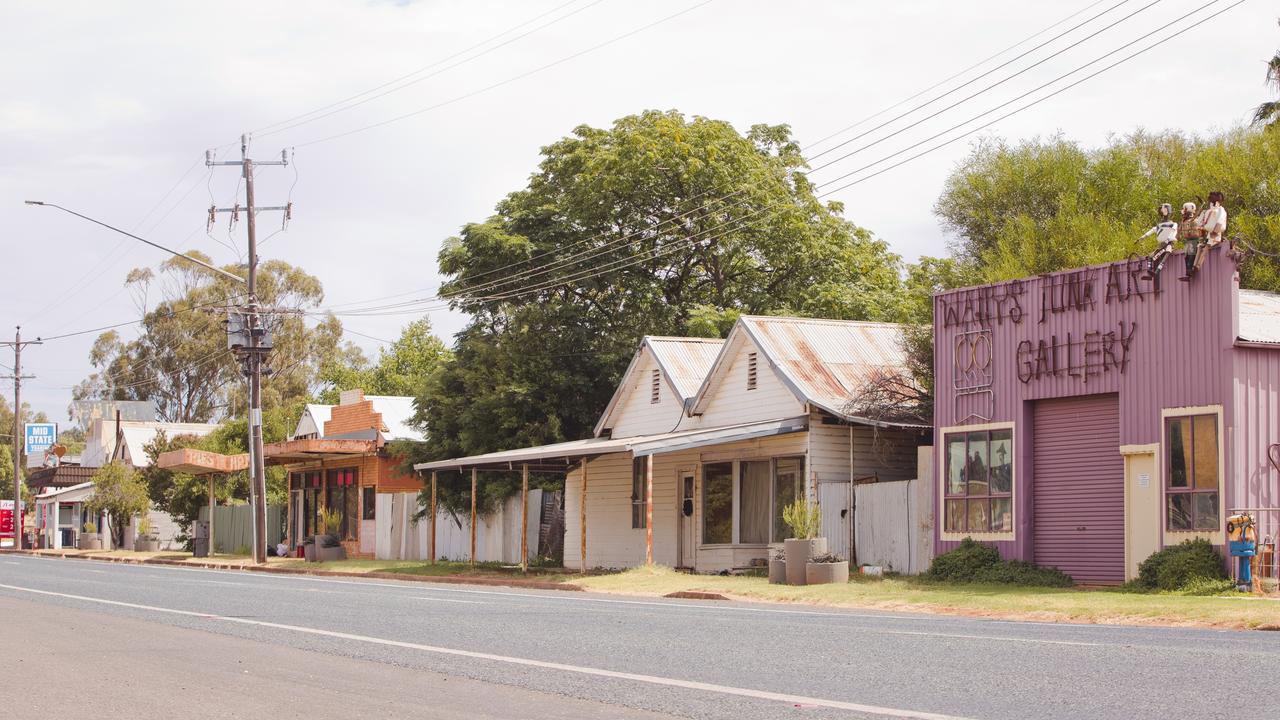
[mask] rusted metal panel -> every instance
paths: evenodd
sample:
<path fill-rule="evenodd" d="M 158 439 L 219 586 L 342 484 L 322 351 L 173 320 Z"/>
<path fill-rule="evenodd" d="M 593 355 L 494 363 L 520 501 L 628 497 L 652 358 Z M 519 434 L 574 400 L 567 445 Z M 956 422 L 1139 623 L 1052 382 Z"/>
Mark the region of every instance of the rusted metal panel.
<path fill-rule="evenodd" d="M 758 346 L 805 400 L 838 416 L 845 416 L 847 406 L 878 373 L 899 371 L 906 363 L 901 343 L 901 326 L 889 323 L 861 322 L 800 318 L 743 317 L 742 322 Z"/>
<path fill-rule="evenodd" d="M 1242 341 L 1280 345 L 1280 294 L 1251 290 L 1239 290 L 1239 321 L 1238 338 Z"/>
<path fill-rule="evenodd" d="M 1041 400 L 1035 402 L 1034 425 L 1036 452 L 1033 464 L 1035 483 L 1033 498 L 1035 563 L 1048 567 L 1058 567 L 1082 584 L 1118 584 L 1124 581 L 1124 462 L 1119 450 L 1119 398 L 1112 394 Z"/>
<path fill-rule="evenodd" d="M 224 474 L 246 470 L 248 466 L 248 454 L 229 455 L 190 448 L 184 448 L 163 453 L 157 457 L 157 464 L 160 468 L 193 475 Z"/>
<path fill-rule="evenodd" d="M 682 400 L 693 396 L 701 385 L 719 353 L 724 340 L 705 338 L 664 337 L 652 336 L 645 339 L 659 365 L 675 387 Z"/>

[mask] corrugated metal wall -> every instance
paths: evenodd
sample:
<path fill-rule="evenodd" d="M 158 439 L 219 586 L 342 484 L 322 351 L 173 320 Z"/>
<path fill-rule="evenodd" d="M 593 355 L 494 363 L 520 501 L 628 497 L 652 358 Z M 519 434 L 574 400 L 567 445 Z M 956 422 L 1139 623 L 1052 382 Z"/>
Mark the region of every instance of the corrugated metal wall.
<path fill-rule="evenodd" d="M 1235 348 L 1238 280 L 1235 263 L 1222 247 L 1212 252 L 1201 272 L 1189 282 L 1181 282 L 1183 258 L 1179 253 L 1169 260 L 1159 286 L 1141 278 L 1137 265 L 1123 262 L 1077 270 L 1078 285 L 1062 289 L 1073 273 L 1061 273 L 1002 284 L 947 292 L 935 296 L 936 428 L 994 422 L 1016 422 L 1018 495 L 1014 539 L 994 543 L 1005 556 L 1033 560 L 1033 521 L 1035 440 L 1030 432 L 1032 400 L 1113 393 L 1119 394 L 1119 445 L 1160 443 L 1161 409 L 1222 404 L 1224 410 L 1225 504 L 1275 502 L 1276 476 L 1267 476 L 1262 466 L 1268 436 L 1276 443 L 1276 394 L 1280 384 L 1280 350 L 1247 350 Z M 965 376 L 956 369 L 965 365 L 968 338 L 982 336 L 978 366 L 989 355 L 984 377 Z M 1035 354 L 1043 342 L 1049 356 L 1038 365 Z M 939 553 L 955 547 L 956 541 L 938 541 Z M 1088 341 L 1089 371 L 1081 372 Z M 939 457 L 937 473 L 946 472 Z"/>
<path fill-rule="evenodd" d="M 1119 583 L 1124 581 L 1124 463 L 1119 451 L 1119 403 L 1116 394 L 1045 400 L 1035 402 L 1034 427 L 1036 450 L 1034 462 L 1034 561 L 1041 566 L 1060 568 L 1080 583 Z"/>

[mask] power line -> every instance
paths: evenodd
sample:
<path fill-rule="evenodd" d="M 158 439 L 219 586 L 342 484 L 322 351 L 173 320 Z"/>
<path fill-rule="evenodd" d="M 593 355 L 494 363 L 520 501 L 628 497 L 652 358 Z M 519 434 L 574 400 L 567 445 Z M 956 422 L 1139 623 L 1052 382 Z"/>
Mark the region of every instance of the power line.
<path fill-rule="evenodd" d="M 144 318 L 93 328 L 40 338 L 44 341 L 49 341 L 84 335 L 146 322 L 148 318 Z M 200 309 L 214 307 L 226 307 L 234 300 L 244 296 L 242 294 L 238 294 L 213 302 L 200 304 L 176 310 L 172 310 L 163 317 L 169 319 L 181 313 L 194 311 Z"/>
<path fill-rule="evenodd" d="M 611 45 L 710 4 L 713 0 L 703 0 L 699 3 L 607 40 L 533 69 L 512 76 L 479 89 L 459 95 L 444 101 L 381 121 L 336 134 L 296 144 L 297 148 L 331 141 L 387 125 L 459 102 L 491 91 L 498 88 L 542 72 Z"/>
<path fill-rule="evenodd" d="M 733 226 L 719 235 L 706 238 L 710 240 L 722 237 L 768 209 L 770 204 L 742 218 L 726 222 L 661 249 L 638 254 L 588 271 L 552 280 L 525 289 L 474 298 L 475 302 L 509 299 L 563 285 L 570 282 L 597 277 L 611 271 L 635 265 L 670 254 L 695 241 L 700 235 L 729 225 Z M 1238 1 L 1211 16 L 1178 31 L 1050 94 L 1035 100 L 964 134 L 933 147 L 868 176 L 820 194 L 819 198 L 835 193 L 888 171 L 959 140 L 1074 87 L 1156 47 L 1245 2 L 1245 0 Z M 1221 1 L 1213 0 L 1161 27 L 1166 28 Z M 1105 57 L 1134 44 L 1154 33 L 1149 33 L 1101 57 Z M 873 165 L 903 153 L 905 149 L 880 159 Z M 1057 78 L 1054 82 L 1077 72 L 1078 68 Z M 404 314 L 413 310 L 389 312 L 383 314 Z"/>
<path fill-rule="evenodd" d="M 471 51 L 572 4 L 579 0 L 573 0 L 519 24 L 466 49 L 388 82 L 318 109 L 252 132 L 256 137 L 264 137 L 282 132 L 346 111 L 390 94 L 394 93 L 468 63 L 600 4 L 603 0 L 594 0 L 579 8 L 476 54 L 417 78 L 409 79 L 459 56 Z M 378 91 L 408 80 L 382 92 Z"/>
<path fill-rule="evenodd" d="M 817 140 L 807 144 L 803 149 L 808 149 L 834 138 L 875 118 L 948 83 L 1014 49 L 1085 12 L 1101 4 L 1107 0 L 1095 0 L 1095 1 L 1046 27 L 1037 32 L 970 66 L 916 93 Z"/>
<path fill-rule="evenodd" d="M 1101 12 L 997 66 L 934 98 L 892 118 L 870 129 L 843 141 L 809 158 L 814 160 L 911 114 L 1015 62 L 1105 15 L 1131 0 L 1122 0 Z M 988 86 L 987 90 L 1014 78 L 1065 51 L 1079 44 L 1082 40 L 1068 46 L 1005 78 L 994 85 Z M 1132 14 L 1084 38 L 1087 40 L 1136 14 L 1156 4 L 1162 0 L 1154 1 Z M 972 95 L 961 103 L 973 97 Z"/>
<path fill-rule="evenodd" d="M 929 120 L 1022 74 L 1040 64 L 1066 51 L 1147 9 L 1161 1 L 1155 0 L 1137 11 L 1094 32 L 1085 38 L 1044 58 L 1029 66 L 1010 75 L 954 104 L 933 113 L 884 138 L 854 151 L 809 172 L 815 172 L 868 148 L 886 139 Z M 458 292 L 466 292 L 471 293 L 510 284 L 518 280 L 549 273 L 558 267 L 581 258 L 587 260 L 609 252 L 612 248 L 607 245 L 603 247 L 589 248 L 581 253 L 558 259 L 539 268 L 532 268 L 528 271 L 515 276 L 461 288 Z M 861 137 L 916 111 L 996 71 L 1093 21 L 1129 1 L 1122 1 L 1078 24 L 991 70 L 915 108 L 873 128 L 834 147 L 839 147 L 854 139 Z M 648 231 L 655 232 L 663 225 L 709 208 L 708 203 L 661 222 L 649 229 L 637 230 L 611 243 L 619 246 L 624 241 Z M 493 274 L 503 269 L 531 262 L 534 258 L 524 260 L 509 264 L 503 268 L 480 273 L 477 278 Z M 572 247 L 583 245 L 607 236 L 603 233 L 575 243 Z M 715 201 L 723 201 L 746 192 L 746 187 L 720 197 Z M 747 203 L 745 199 L 725 209 L 729 210 Z M 563 249 L 545 251 L 535 258 L 554 253 Z M 698 197 L 708 193 L 700 193 Z"/>
<path fill-rule="evenodd" d="M 1106 1 L 1096 0 L 1089 5 L 1078 10 L 1001 51 L 940 82 L 930 86 L 876 113 L 802 148 L 807 149 L 819 144 L 928 92 L 953 79 L 1037 37 Z M 521 266 L 525 266 L 541 258 L 588 244 L 607 236 L 606 232 L 574 242 L 569 247 L 549 249 L 535 254 L 527 258 L 509 263 L 500 267 L 481 272 L 467 278 L 467 281 L 473 283 L 479 279 Z M 383 296 L 333 305 L 329 309 L 343 308 L 363 303 L 397 298 L 424 292 L 438 293 L 440 286 L 424 288 Z M 663 225 L 686 217 L 709 207 L 705 204 L 663 221 L 648 230 L 655 231 Z M 505 281 L 484 283 L 461 289 L 461 291 L 470 291 L 507 283 L 511 281 L 509 277 Z M 559 265 L 572 260 L 575 255 L 568 258 L 560 259 L 540 267 Z M 719 197 L 722 201 L 745 192 L 744 188 Z M 619 242 L 639 235 L 644 230 L 637 230 L 615 241 Z M 691 202 L 712 193 L 710 189 L 690 197 Z M 1064 33 L 1055 36 L 1052 40 L 1062 37 Z M 730 208 L 735 207 L 745 203 L 738 203 Z"/>

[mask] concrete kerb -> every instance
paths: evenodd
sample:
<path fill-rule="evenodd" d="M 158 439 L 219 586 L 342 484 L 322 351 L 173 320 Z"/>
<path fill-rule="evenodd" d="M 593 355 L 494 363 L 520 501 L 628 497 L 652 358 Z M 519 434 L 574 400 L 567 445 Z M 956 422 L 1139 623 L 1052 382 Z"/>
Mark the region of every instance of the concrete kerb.
<path fill-rule="evenodd" d="M 585 590 L 581 586 L 570 583 L 561 583 L 515 578 L 481 578 L 455 575 L 429 576 L 388 572 L 359 572 L 332 570 L 262 566 L 246 563 L 229 563 L 195 562 L 152 558 L 148 559 L 39 552 L 24 550 L 3 549 L 0 553 L 59 559 L 74 559 L 138 565 L 150 565 L 213 570 L 248 571 L 272 574 L 373 579 L 425 583 L 460 585 L 470 585 L 578 592 Z"/>

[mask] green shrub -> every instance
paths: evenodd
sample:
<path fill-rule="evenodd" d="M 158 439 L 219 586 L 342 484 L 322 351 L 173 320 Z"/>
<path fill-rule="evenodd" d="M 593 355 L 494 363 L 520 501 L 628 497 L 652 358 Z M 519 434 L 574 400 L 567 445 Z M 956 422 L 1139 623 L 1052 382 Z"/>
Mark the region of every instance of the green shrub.
<path fill-rule="evenodd" d="M 819 506 L 815 503 L 811 503 L 805 498 L 800 498 L 783 508 L 783 522 L 792 530 L 794 539 L 814 539 L 821 529 L 821 512 Z"/>
<path fill-rule="evenodd" d="M 966 538 L 961 541 L 960 545 L 952 550 L 935 557 L 930 567 L 924 574 L 928 579 L 941 581 L 970 582 L 974 576 L 983 570 L 999 564 L 1001 560 L 998 552 L 995 548 L 979 543 L 971 538 Z"/>
<path fill-rule="evenodd" d="M 1138 584 L 1147 589 L 1170 591 L 1184 590 L 1194 580 L 1226 580 L 1227 576 L 1223 559 L 1208 541 L 1203 539 L 1193 539 L 1163 549 L 1154 553 L 1139 565 Z"/>
<path fill-rule="evenodd" d="M 975 575 L 972 582 L 983 584 L 997 584 L 1036 587 L 1070 587 L 1075 583 L 1070 576 L 1056 568 L 1039 566 L 1033 563 L 1017 560 L 999 562 L 995 565 L 980 569 Z"/>
<path fill-rule="evenodd" d="M 1207 596 L 1220 595 L 1226 593 L 1239 593 L 1234 581 L 1227 579 L 1214 579 L 1199 577 L 1192 577 L 1179 589 L 1178 594 L 1200 596 Z"/>
<path fill-rule="evenodd" d="M 1074 583 L 1070 576 L 1055 568 L 1047 568 L 1019 560 L 1003 561 L 996 549 L 965 537 L 957 548 L 936 557 L 924 576 L 927 580 L 956 583 L 995 584 L 1035 587 L 1069 587 Z"/>

